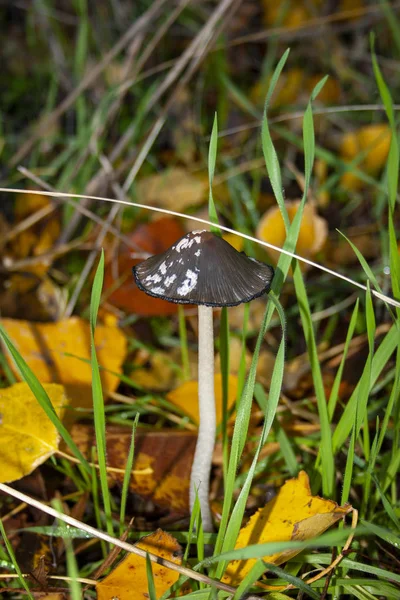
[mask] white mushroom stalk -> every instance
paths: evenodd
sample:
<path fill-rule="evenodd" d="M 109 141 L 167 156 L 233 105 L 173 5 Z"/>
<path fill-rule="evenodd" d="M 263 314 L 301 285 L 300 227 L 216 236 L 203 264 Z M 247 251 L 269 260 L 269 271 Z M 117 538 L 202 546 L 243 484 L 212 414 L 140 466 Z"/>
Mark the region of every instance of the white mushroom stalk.
<path fill-rule="evenodd" d="M 198 305 L 199 334 L 198 379 L 199 413 L 199 427 L 198 436 L 192 468 L 190 486 L 190 508 L 192 513 L 196 497 L 198 493 L 204 531 L 209 532 L 213 531 L 213 524 L 209 501 L 209 485 L 216 431 L 216 418 L 214 384 L 214 347 L 213 324 L 213 307 Z"/>
<path fill-rule="evenodd" d="M 151 257 L 133 268 L 136 283 L 140 289 L 151 296 L 182 304 L 198 304 L 199 324 L 199 362 L 198 377 L 199 399 L 199 431 L 190 483 L 190 506 L 192 511 L 197 492 L 199 499 L 204 531 L 209 532 L 213 530 L 212 516 L 209 504 L 209 481 L 215 442 L 216 426 L 214 383 L 213 307 L 235 306 L 253 299 L 269 291 L 274 273 L 273 268 L 265 264 L 236 251 L 231 245 L 218 236 L 206 230 L 190 232 L 161 254 Z"/>

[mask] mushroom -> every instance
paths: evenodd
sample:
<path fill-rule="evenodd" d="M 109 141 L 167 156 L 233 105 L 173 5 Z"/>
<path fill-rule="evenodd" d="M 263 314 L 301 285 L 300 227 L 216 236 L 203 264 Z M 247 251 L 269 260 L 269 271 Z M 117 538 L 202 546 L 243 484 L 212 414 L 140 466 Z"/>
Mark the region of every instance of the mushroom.
<path fill-rule="evenodd" d="M 199 339 L 198 361 L 199 399 L 199 429 L 190 482 L 190 507 L 192 511 L 197 492 L 199 499 L 204 531 L 213 531 L 213 525 L 209 502 L 209 482 L 216 431 L 214 378 L 213 307 L 235 306 L 249 301 L 269 291 L 274 272 L 272 267 L 237 251 L 220 237 L 206 230 L 189 232 L 163 253 L 151 257 L 133 268 L 133 273 L 137 286 L 148 295 L 164 299 L 174 303 L 198 305 Z"/>

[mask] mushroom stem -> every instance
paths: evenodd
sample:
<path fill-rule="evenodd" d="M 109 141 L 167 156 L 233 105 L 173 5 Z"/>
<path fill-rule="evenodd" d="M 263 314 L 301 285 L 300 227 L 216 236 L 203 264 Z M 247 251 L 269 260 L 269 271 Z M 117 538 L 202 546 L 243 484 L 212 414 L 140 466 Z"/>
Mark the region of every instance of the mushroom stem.
<path fill-rule="evenodd" d="M 202 517 L 203 529 L 207 532 L 213 531 L 213 525 L 209 501 L 209 484 L 215 440 L 216 430 L 215 398 L 214 391 L 214 352 L 213 329 L 213 307 L 198 305 L 199 333 L 198 383 L 199 397 L 199 431 L 191 474 L 190 491 L 190 506 L 192 511 L 196 495 L 196 489 L 198 494 Z"/>

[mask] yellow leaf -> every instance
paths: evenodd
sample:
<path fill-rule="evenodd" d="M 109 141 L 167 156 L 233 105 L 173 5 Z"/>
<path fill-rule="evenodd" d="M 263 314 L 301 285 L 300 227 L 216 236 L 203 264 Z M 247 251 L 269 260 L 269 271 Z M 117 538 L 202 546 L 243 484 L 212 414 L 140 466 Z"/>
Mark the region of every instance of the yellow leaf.
<path fill-rule="evenodd" d="M 46 415 L 26 383 L 18 383 L 8 388 L 0 389 L 0 412 L 1 416 L 0 429 L 0 482 L 6 482 L 15 481 L 30 473 L 37 467 L 48 459 L 58 448 L 59 438 L 58 432 Z M 45 384 L 44 388 L 49 396 L 57 415 L 62 418 L 67 401 L 64 387 L 57 384 Z"/>
<path fill-rule="evenodd" d="M 137 385 L 149 390 L 158 391 L 165 391 L 172 386 L 176 378 L 176 373 L 174 368 L 173 359 L 167 352 L 159 351 L 151 353 L 146 349 L 140 349 L 136 354 L 134 364 L 135 368 L 130 375 Z"/>
<path fill-rule="evenodd" d="M 39 194 L 27 193 L 22 193 L 17 195 L 15 199 L 14 214 L 17 221 L 18 222 L 22 220 L 41 209 L 51 204 L 51 200 L 48 196 Z"/>
<path fill-rule="evenodd" d="M 167 394 L 166 398 L 171 402 L 184 410 L 192 419 L 197 425 L 199 422 L 198 394 L 198 381 L 186 381 L 175 389 Z M 222 375 L 218 372 L 214 377 L 215 398 L 216 406 L 216 417 L 217 425 L 222 421 Z M 228 384 L 228 409 L 236 402 L 238 382 L 236 375 L 229 375 Z"/>
<path fill-rule="evenodd" d="M 264 10 L 264 19 L 266 25 L 276 25 L 278 24 L 290 28 L 298 28 L 305 24 L 308 20 L 314 16 L 317 8 L 320 4 L 322 0 L 292 0 L 288 3 L 285 3 L 281 0 L 273 3 L 268 0 L 263 0 Z"/>
<path fill-rule="evenodd" d="M 282 487 L 275 498 L 268 502 L 264 508 L 258 510 L 241 530 L 234 548 L 243 548 L 253 544 L 262 544 L 276 541 L 299 540 L 303 541 L 318 536 L 352 510 L 350 505 L 339 506 L 336 502 L 311 495 L 308 475 L 302 470 L 296 478 L 290 479 Z M 237 586 L 254 565 L 257 559 L 230 561 L 222 581 Z M 300 550 L 288 550 L 283 552 L 263 557 L 264 561 L 279 565 L 300 552 Z"/>
<path fill-rule="evenodd" d="M 148 600 L 148 584 L 145 559 L 135 554 L 129 554 L 107 577 L 97 584 L 96 588 L 98 600 L 110 600 L 114 598 L 121 600 Z M 135 545 L 147 552 L 181 565 L 182 561 L 182 549 L 174 537 L 158 528 L 156 532 L 144 537 Z M 158 564 L 152 563 L 152 568 L 157 598 L 161 597 L 178 579 L 180 573 Z"/>
<path fill-rule="evenodd" d="M 387 124 L 373 124 L 361 128 L 357 131 L 348 132 L 343 135 L 340 147 L 340 156 L 348 162 L 354 160 L 360 153 L 364 156 L 363 160 L 358 164 L 357 168 L 371 175 L 377 175 L 386 162 L 389 151 L 391 140 L 391 130 Z M 346 189 L 351 191 L 360 189 L 364 184 L 362 180 L 350 171 L 343 174 L 341 178 L 341 185 Z"/>
<path fill-rule="evenodd" d="M 71 318 L 53 323 L 34 323 L 20 320 L 6 319 L 2 320 L 3 325 L 18 350 L 41 382 L 56 382 L 64 384 L 72 405 L 87 408 L 92 406 L 92 376 L 90 364 L 90 330 L 88 322 L 75 316 Z M 119 381 L 117 374 L 122 372 L 122 365 L 126 352 L 126 339 L 124 335 L 117 327 L 97 325 L 95 339 L 98 362 L 102 366 L 101 375 L 104 396 L 106 396 L 117 388 Z M 10 365 L 15 368 L 10 357 Z"/>
<path fill-rule="evenodd" d="M 304 208 L 296 249 L 296 253 L 306 258 L 313 258 L 317 252 L 321 250 L 326 240 L 328 229 L 326 220 L 319 216 L 312 204 L 306 204 Z M 274 206 L 263 215 L 259 223 L 256 234 L 259 239 L 266 241 L 278 247 L 282 247 L 286 238 L 286 232 L 282 216 L 278 206 Z M 285 201 L 285 206 L 287 210 L 290 221 L 292 221 L 299 208 L 300 201 Z M 268 253 L 277 262 L 281 253 L 277 251 L 268 249 Z"/>
<path fill-rule="evenodd" d="M 181 212 L 188 207 L 198 205 L 206 199 L 207 184 L 194 176 L 184 169 L 180 167 L 175 167 L 160 173 L 146 177 L 138 181 L 136 186 L 137 196 L 140 203 L 153 206 L 157 206 Z"/>
<path fill-rule="evenodd" d="M 221 237 L 227 242 L 231 245 L 240 253 L 243 249 L 243 242 L 244 242 L 243 238 L 231 233 L 226 233 Z"/>

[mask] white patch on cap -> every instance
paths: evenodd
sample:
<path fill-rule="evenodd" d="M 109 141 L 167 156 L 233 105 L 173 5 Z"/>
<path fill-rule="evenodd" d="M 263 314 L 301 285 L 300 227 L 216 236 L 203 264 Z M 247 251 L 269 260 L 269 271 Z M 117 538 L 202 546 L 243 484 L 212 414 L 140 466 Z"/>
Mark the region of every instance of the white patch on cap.
<path fill-rule="evenodd" d="M 198 275 L 189 269 L 186 272 L 186 278 L 183 282 L 181 286 L 177 289 L 177 293 L 181 296 L 185 296 L 191 292 L 196 286 L 197 285 Z"/>
<path fill-rule="evenodd" d="M 175 275 L 177 274 L 173 274 L 173 275 L 167 277 L 164 281 L 164 283 L 165 287 L 169 287 L 175 280 L 177 276 Z"/>
<path fill-rule="evenodd" d="M 200 244 L 201 242 L 201 238 L 200 236 L 196 236 L 194 239 L 194 242 L 195 240 L 197 244 Z"/>
<path fill-rule="evenodd" d="M 202 229 L 204 230 L 195 230 L 191 232 L 191 233 L 195 235 L 197 234 L 201 234 L 207 231 L 208 230 Z"/>
<path fill-rule="evenodd" d="M 149 290 L 151 293 L 158 294 L 164 294 L 165 290 L 164 288 L 160 287 L 156 287 Z"/>
<path fill-rule="evenodd" d="M 201 249 L 198 249 L 195 253 L 194 252 L 195 256 L 199 257 L 201 254 Z"/>
<path fill-rule="evenodd" d="M 156 273 L 155 274 L 147 276 L 144 281 L 146 282 L 150 282 L 157 283 L 161 282 L 162 280 L 161 276 Z"/>
<path fill-rule="evenodd" d="M 193 244 L 196 238 L 192 239 L 189 239 L 187 236 L 181 240 L 176 246 L 176 250 L 178 253 L 183 249 L 190 248 Z"/>
<path fill-rule="evenodd" d="M 182 258 L 180 258 L 178 262 L 179 264 L 183 264 L 183 262 L 184 262 Z"/>
<path fill-rule="evenodd" d="M 165 275 L 166 273 L 167 267 L 165 261 L 160 265 L 159 269 L 162 275 Z"/>

